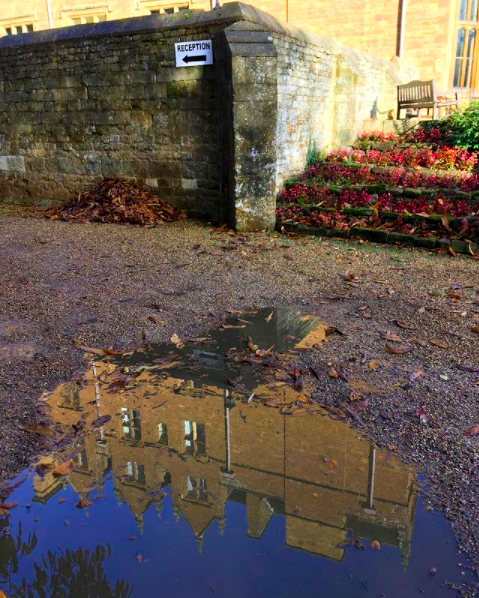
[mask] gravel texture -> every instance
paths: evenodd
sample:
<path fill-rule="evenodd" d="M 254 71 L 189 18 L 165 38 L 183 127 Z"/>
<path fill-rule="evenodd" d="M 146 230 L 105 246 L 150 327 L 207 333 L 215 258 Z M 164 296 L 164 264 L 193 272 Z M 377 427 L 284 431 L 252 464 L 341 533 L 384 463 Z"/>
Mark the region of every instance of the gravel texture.
<path fill-rule="evenodd" d="M 298 306 L 335 327 L 343 334 L 333 334 L 322 347 L 301 357 L 303 364 L 317 374 L 315 399 L 345 412 L 367 436 L 416 465 L 428 481 L 426 493 L 432 507 L 441 509 L 450 519 L 463 549 L 479 564 L 478 472 L 479 436 L 466 436 L 465 429 L 479 423 L 479 333 L 472 331 L 479 326 L 479 262 L 471 258 L 357 243 L 263 234 L 245 235 L 212 232 L 209 227 L 189 222 L 146 228 L 109 225 L 75 224 L 4 216 L 0 221 L 2 264 L 0 275 L 0 400 L 3 409 L 0 424 L 0 476 L 3 483 L 23 469 L 41 448 L 41 438 L 18 427 L 42 420 L 37 400 L 41 393 L 80 373 L 86 358 L 74 341 L 93 347 L 122 347 L 141 342 L 143 329 L 148 342 L 166 341 L 176 332 L 182 339 L 205 331 L 226 315 L 226 310 L 255 306 Z M 393 354 L 385 346 L 410 348 L 407 354 Z M 388 332 L 401 338 L 401 342 L 380 338 Z"/>

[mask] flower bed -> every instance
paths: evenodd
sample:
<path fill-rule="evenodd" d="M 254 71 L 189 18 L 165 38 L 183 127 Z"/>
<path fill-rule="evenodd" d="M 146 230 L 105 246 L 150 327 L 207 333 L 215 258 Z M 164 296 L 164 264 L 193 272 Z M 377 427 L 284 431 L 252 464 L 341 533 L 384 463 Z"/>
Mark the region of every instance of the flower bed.
<path fill-rule="evenodd" d="M 278 199 L 277 217 L 279 224 L 332 232 L 344 236 L 357 235 L 358 229 L 367 238 L 405 242 L 405 235 L 414 236 L 414 244 L 433 247 L 437 240 L 455 240 L 455 245 L 470 252 L 479 238 L 479 176 L 472 172 L 478 161 L 476 154 L 455 148 L 436 148 L 411 146 L 404 149 L 392 146 L 397 140 L 397 135 L 369 134 L 361 136 L 358 143 L 381 143 L 386 146 L 381 149 L 365 149 L 337 150 L 310 166 L 301 177 L 287 182 Z M 415 143 L 430 142 L 435 133 L 421 134 L 415 133 Z M 427 243 L 420 241 L 428 238 L 433 240 Z M 376 231 L 375 236 L 364 231 Z"/>

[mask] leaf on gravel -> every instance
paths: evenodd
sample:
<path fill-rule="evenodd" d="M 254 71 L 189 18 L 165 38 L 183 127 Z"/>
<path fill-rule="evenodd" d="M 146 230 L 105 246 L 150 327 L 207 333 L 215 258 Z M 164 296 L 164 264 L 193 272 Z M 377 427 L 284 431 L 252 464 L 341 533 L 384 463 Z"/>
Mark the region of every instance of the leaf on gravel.
<path fill-rule="evenodd" d="M 87 498 L 86 497 L 82 497 L 76 505 L 77 508 L 82 509 L 91 506 L 93 503 Z"/>
<path fill-rule="evenodd" d="M 479 425 L 475 425 L 470 427 L 465 430 L 464 434 L 469 437 L 478 435 L 479 433 Z"/>
<path fill-rule="evenodd" d="M 430 339 L 430 344 L 444 349 L 448 349 L 449 347 L 447 344 L 442 341 L 435 339 Z"/>
<path fill-rule="evenodd" d="M 411 382 L 415 382 L 418 379 L 424 375 L 423 371 L 419 370 L 418 370 L 410 374 L 409 378 Z"/>
<path fill-rule="evenodd" d="M 381 545 L 379 541 L 375 540 L 373 540 L 370 545 L 372 550 L 379 550 L 381 549 Z"/>
<path fill-rule="evenodd" d="M 473 327 L 471 328 L 471 332 L 479 334 L 479 326 L 475 327 Z"/>
<path fill-rule="evenodd" d="M 368 364 L 368 368 L 372 370 L 375 370 L 379 369 L 380 365 L 377 361 L 374 360 L 370 360 Z"/>
<path fill-rule="evenodd" d="M 78 344 L 78 348 L 88 353 L 92 353 L 97 355 L 102 356 L 106 355 L 106 351 L 103 349 L 92 348 L 81 344 Z"/>
<path fill-rule="evenodd" d="M 404 341 L 398 336 L 389 331 L 387 333 L 383 334 L 381 334 L 381 338 L 389 341 L 394 342 L 400 343 Z"/>
<path fill-rule="evenodd" d="M 352 282 L 357 280 L 357 276 L 352 272 L 349 270 L 347 270 L 343 276 L 344 280 L 350 282 Z"/>
<path fill-rule="evenodd" d="M 52 472 L 54 476 L 58 476 L 58 477 L 62 476 L 67 475 L 73 470 L 73 462 L 71 459 L 55 467 Z"/>
<path fill-rule="evenodd" d="M 111 416 L 109 415 L 104 415 L 97 418 L 97 419 L 92 422 L 92 426 L 95 427 L 100 427 L 111 420 Z"/>
<path fill-rule="evenodd" d="M 479 367 L 473 366 L 462 365 L 458 364 L 456 367 L 458 369 L 462 371 L 473 373 L 479 373 Z"/>
<path fill-rule="evenodd" d="M 403 346 L 395 348 L 388 344 L 386 344 L 386 350 L 390 353 L 396 355 L 400 355 L 409 353 L 413 348 L 409 346 Z"/>
<path fill-rule="evenodd" d="M 330 368 L 328 371 L 328 375 L 332 378 L 334 379 L 338 379 L 339 378 L 339 374 L 334 368 Z"/>
<path fill-rule="evenodd" d="M 396 319 L 395 318 L 392 322 L 402 329 L 415 330 L 415 327 L 412 325 L 406 322 L 401 321 Z"/>
<path fill-rule="evenodd" d="M 178 348 L 182 348 L 185 346 L 183 342 L 181 340 L 179 336 L 175 333 L 174 332 L 170 339 L 171 342 Z"/>

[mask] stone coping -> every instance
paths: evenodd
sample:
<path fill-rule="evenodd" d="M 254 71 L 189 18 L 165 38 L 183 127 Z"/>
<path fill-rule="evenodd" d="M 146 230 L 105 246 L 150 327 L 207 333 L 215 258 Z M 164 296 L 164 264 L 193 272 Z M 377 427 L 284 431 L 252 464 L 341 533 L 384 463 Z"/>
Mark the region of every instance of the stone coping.
<path fill-rule="evenodd" d="M 232 2 L 212 11 L 196 10 L 186 10 L 170 15 L 157 15 L 143 16 L 91 24 L 79 25 L 2 37 L 0 41 L 0 54 L 3 49 L 55 42 L 65 42 L 81 39 L 115 35 L 126 35 L 156 32 L 200 26 L 217 26 L 225 28 L 234 23 L 241 21 L 251 22 L 279 35 L 291 37 L 305 44 L 309 44 L 319 47 L 324 52 L 334 55 L 341 55 L 351 69 L 359 75 L 363 75 L 369 62 L 382 63 L 385 69 L 390 71 L 391 75 L 398 74 L 401 67 L 408 65 L 397 59 L 387 61 L 343 45 L 332 39 L 313 34 L 294 26 L 282 22 L 273 16 L 250 5 L 239 2 Z M 415 74 L 414 70 L 410 69 L 412 78 Z"/>

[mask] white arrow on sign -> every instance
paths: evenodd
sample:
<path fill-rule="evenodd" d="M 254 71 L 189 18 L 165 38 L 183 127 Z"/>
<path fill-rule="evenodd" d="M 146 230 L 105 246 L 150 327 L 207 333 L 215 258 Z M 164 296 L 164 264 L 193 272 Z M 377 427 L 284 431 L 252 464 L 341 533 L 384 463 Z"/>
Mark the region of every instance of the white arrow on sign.
<path fill-rule="evenodd" d="M 176 67 L 182 67 L 208 65 L 213 64 L 213 47 L 212 40 L 201 40 L 199 41 L 195 41 L 179 42 L 175 43 L 175 61 Z"/>

